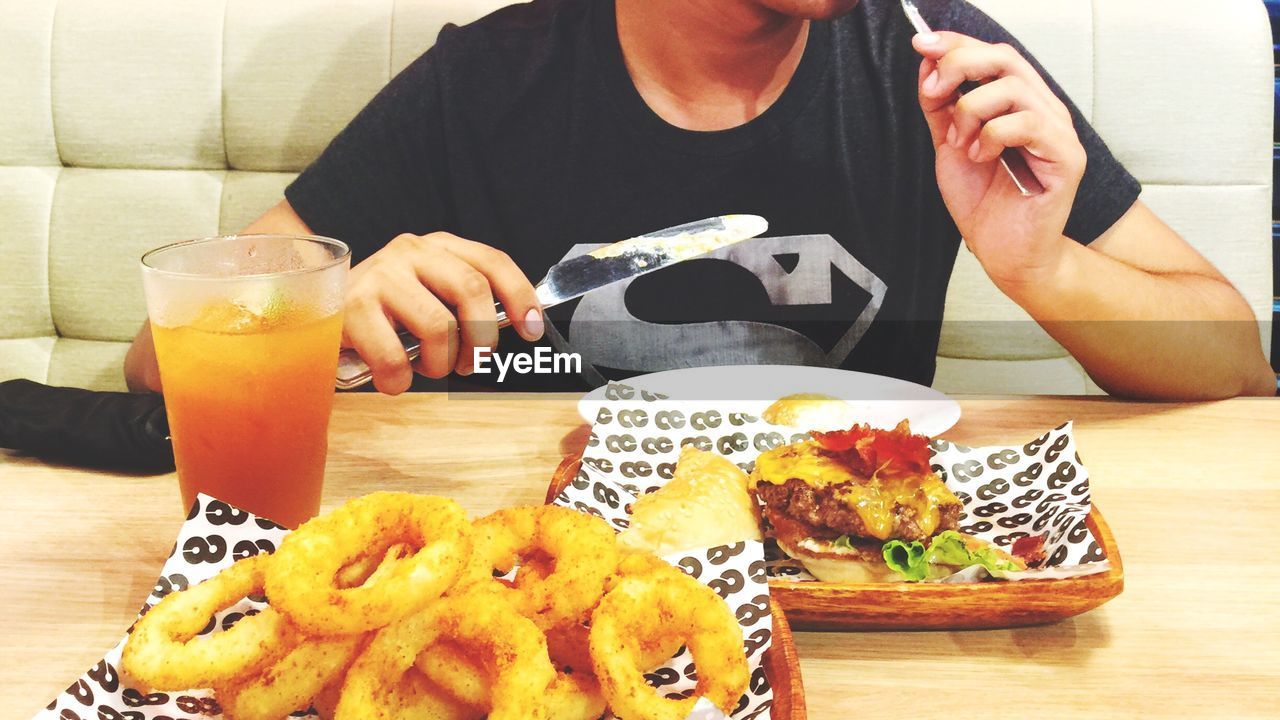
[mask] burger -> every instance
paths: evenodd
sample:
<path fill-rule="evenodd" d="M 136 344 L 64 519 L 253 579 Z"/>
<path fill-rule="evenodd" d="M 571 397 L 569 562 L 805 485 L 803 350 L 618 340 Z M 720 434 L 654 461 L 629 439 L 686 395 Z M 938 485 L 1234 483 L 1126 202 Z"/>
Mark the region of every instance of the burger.
<path fill-rule="evenodd" d="M 987 542 L 958 531 L 964 505 L 931 468 L 928 437 L 912 434 L 906 420 L 890 431 L 859 425 L 838 432 L 812 432 L 807 440 L 773 449 L 758 457 L 751 479 L 768 529 L 782 551 L 800 562 L 820 581 L 843 583 L 914 581 L 941 578 L 980 564 L 992 577 L 1027 568 L 1027 562 Z"/>

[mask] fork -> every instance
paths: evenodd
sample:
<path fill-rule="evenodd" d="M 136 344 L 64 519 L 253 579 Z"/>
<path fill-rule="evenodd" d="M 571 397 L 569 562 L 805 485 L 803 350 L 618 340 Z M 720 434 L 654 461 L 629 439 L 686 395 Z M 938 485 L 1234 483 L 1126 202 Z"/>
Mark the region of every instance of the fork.
<path fill-rule="evenodd" d="M 1035 196 L 1043 193 L 1045 189 L 1031 169 L 1022 153 L 1017 148 L 1007 148 L 1000 154 L 1000 162 L 1020 192 L 1024 196 Z M 903 10 L 918 34 L 931 33 L 932 29 L 922 15 L 913 0 L 900 0 Z M 958 92 L 962 96 L 979 87 L 979 82 L 967 81 L 960 85 Z"/>

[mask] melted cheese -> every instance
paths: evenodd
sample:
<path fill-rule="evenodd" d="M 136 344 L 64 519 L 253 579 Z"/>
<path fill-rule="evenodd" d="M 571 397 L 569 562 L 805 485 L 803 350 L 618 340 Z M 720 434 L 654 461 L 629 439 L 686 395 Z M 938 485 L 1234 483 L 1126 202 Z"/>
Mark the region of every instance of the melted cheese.
<path fill-rule="evenodd" d="M 895 511 L 897 506 L 913 510 L 917 524 L 925 537 L 934 535 L 941 521 L 941 506 L 960 502 L 936 474 L 887 477 L 877 474 L 863 479 L 835 456 L 825 453 L 812 440 L 797 444 L 781 447 L 761 455 L 756 463 L 756 474 L 760 481 L 781 486 L 791 479 L 798 479 L 817 489 L 838 485 L 845 485 L 834 493 L 834 498 L 856 513 L 864 524 L 869 537 L 886 540 L 893 538 Z"/>
<path fill-rule="evenodd" d="M 756 471 L 762 480 L 767 483 L 781 485 L 793 478 L 800 479 L 817 488 L 842 483 L 858 481 L 860 478 L 854 474 L 848 466 L 831 456 L 821 452 L 812 440 L 796 444 L 783 446 L 760 455 L 756 463 Z"/>

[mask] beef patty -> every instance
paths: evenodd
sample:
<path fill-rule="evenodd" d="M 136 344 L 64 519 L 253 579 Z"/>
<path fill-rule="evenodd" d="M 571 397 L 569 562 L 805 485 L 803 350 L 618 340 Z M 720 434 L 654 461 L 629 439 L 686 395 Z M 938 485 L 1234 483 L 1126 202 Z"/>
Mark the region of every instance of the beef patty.
<path fill-rule="evenodd" d="M 756 491 L 771 511 L 783 513 L 819 530 L 821 534 L 815 535 L 816 539 L 830 539 L 843 535 L 858 537 L 871 537 L 864 523 L 856 511 L 837 498 L 843 488 L 847 488 L 854 483 L 839 483 L 817 488 L 797 478 L 790 478 L 784 484 L 758 483 Z M 930 535 L 923 532 L 919 525 L 915 509 L 902 504 L 895 504 L 892 514 L 893 526 L 891 537 L 906 540 L 926 540 Z M 941 519 L 934 533 L 957 529 L 961 508 L 960 504 L 945 504 L 940 506 Z"/>

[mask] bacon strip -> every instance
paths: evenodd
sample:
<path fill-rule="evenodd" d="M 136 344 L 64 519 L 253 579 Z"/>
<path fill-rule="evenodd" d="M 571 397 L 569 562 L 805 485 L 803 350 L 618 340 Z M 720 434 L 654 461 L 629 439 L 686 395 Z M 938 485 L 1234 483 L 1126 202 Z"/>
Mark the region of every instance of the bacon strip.
<path fill-rule="evenodd" d="M 810 432 L 812 436 L 821 447 L 837 455 L 857 473 L 868 476 L 877 472 L 894 475 L 909 474 L 924 474 L 930 472 L 930 457 L 929 440 L 926 436 L 911 434 L 908 420 L 904 420 L 893 430 L 879 430 L 860 423 L 847 430 L 830 432 Z"/>

